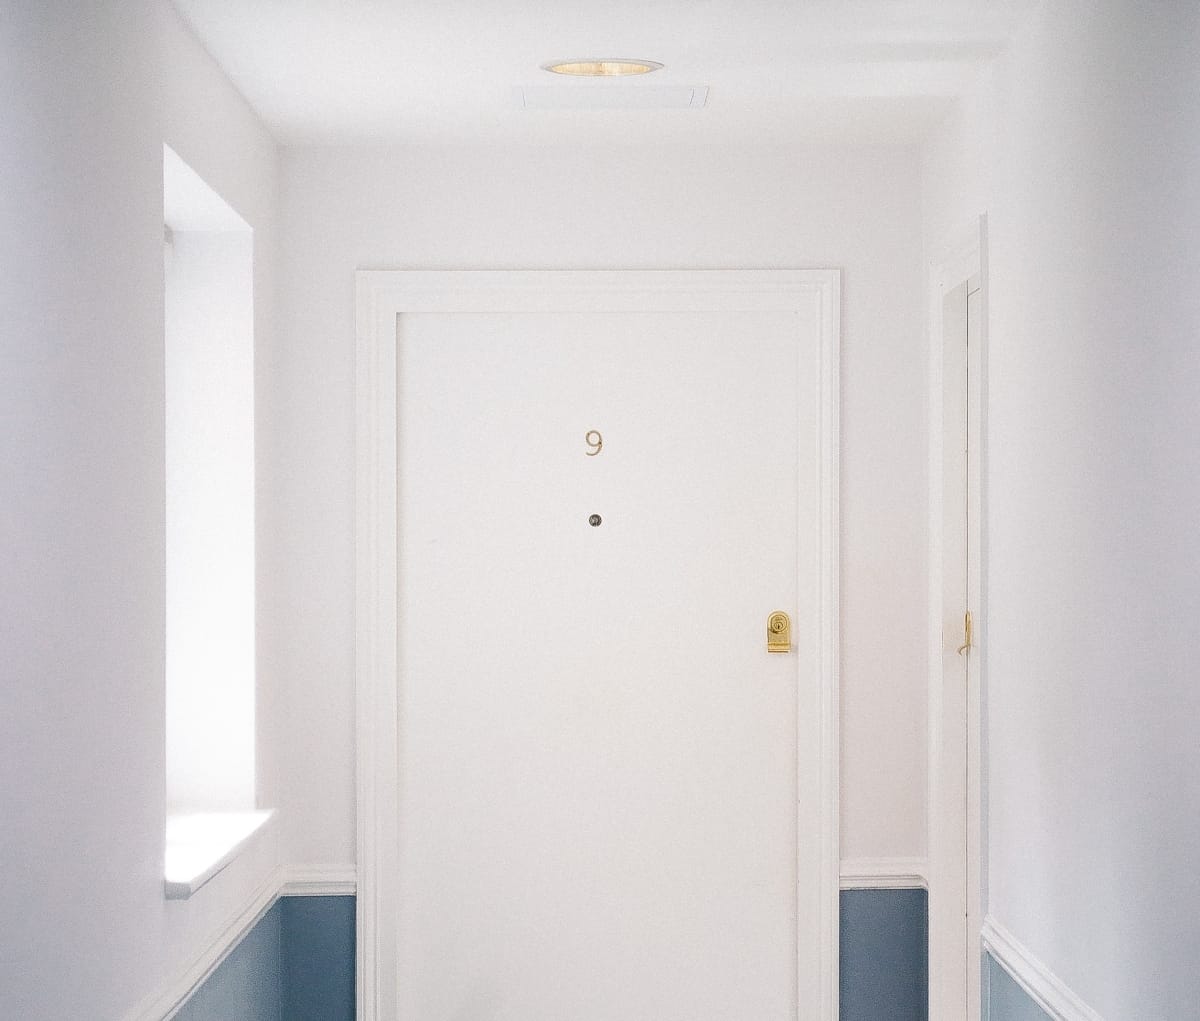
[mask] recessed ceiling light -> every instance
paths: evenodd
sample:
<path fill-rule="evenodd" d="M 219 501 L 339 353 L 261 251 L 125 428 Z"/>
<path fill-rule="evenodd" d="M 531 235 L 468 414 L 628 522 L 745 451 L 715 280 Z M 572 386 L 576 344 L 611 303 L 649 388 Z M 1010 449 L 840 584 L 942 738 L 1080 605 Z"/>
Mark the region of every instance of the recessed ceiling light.
<path fill-rule="evenodd" d="M 542 65 L 543 69 L 557 74 L 595 77 L 624 76 L 645 74 L 662 68 L 663 64 L 653 61 L 618 58 L 589 58 L 585 59 L 558 61 Z"/>

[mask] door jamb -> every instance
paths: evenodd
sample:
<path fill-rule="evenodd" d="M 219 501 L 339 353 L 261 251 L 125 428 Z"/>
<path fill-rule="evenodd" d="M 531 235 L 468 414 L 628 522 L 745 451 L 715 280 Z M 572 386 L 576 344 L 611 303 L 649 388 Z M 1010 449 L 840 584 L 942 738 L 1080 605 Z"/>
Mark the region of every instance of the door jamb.
<path fill-rule="evenodd" d="M 388 867 L 397 846 L 397 517 L 397 324 L 399 315 L 416 312 L 653 311 L 787 311 L 817 316 L 820 340 L 819 481 L 821 517 L 817 673 L 815 736 L 819 754 L 818 789 L 799 789 L 800 803 L 820 804 L 818 832 L 798 837 L 814 841 L 805 859 L 820 861 L 819 874 L 797 884 L 798 919 L 810 911 L 820 918 L 819 961 L 796 962 L 800 1015 L 836 1021 L 838 1010 L 839 826 L 839 577 L 840 273 L 836 270 L 581 271 L 413 271 L 359 270 L 356 275 L 357 342 L 356 463 L 356 763 L 358 892 L 356 981 L 358 1021 L 395 1021 L 394 982 L 381 973 L 382 962 L 395 959 L 395 935 L 384 921 L 383 906 L 395 900 Z"/>

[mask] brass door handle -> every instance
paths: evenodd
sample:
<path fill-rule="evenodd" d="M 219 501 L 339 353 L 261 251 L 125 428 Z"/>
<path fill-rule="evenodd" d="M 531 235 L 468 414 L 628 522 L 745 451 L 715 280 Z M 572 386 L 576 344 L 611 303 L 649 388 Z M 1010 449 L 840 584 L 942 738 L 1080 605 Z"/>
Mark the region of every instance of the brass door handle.
<path fill-rule="evenodd" d="M 971 611 L 966 611 L 964 619 L 964 643 L 957 648 L 957 655 L 963 655 L 973 647 L 973 623 Z"/>

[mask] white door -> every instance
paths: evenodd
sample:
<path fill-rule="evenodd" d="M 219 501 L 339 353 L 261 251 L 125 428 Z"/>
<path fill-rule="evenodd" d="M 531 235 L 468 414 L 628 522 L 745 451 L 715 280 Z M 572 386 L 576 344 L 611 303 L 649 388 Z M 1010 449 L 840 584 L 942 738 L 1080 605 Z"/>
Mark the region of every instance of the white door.
<path fill-rule="evenodd" d="M 400 316 L 397 340 L 397 820 L 392 899 L 397 1019 L 416 1021 L 792 1021 L 820 983 L 819 911 L 811 834 L 829 823 L 812 747 L 822 656 L 821 355 L 819 340 L 794 311 L 414 313 Z M 767 617 L 780 609 L 794 620 L 791 653 L 767 652 Z"/>
<path fill-rule="evenodd" d="M 941 681 L 938 706 L 943 722 L 931 759 L 942 794 L 940 817 L 935 817 L 934 856 L 943 863 L 938 872 L 944 882 L 931 891 L 930 909 L 935 948 L 946 947 L 944 960 L 932 959 L 931 1003 L 947 1015 L 978 1018 L 980 1009 L 981 847 L 978 800 L 980 753 L 978 644 L 981 627 L 981 584 L 980 419 L 982 322 L 980 274 L 963 277 L 960 283 L 946 288 L 942 301 L 941 360 L 942 455 L 941 558 Z"/>

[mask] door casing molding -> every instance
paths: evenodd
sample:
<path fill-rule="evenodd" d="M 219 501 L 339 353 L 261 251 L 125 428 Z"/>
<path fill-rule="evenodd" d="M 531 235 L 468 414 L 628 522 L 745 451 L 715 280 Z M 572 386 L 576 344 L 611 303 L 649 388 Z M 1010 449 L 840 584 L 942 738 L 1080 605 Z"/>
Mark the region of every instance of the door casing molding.
<path fill-rule="evenodd" d="M 836 270 L 474 271 L 362 270 L 357 272 L 356 573 L 357 1017 L 362 1021 L 397 1021 L 393 980 L 381 972 L 387 961 L 395 961 L 395 931 L 387 922 L 386 905 L 395 903 L 398 798 L 397 767 L 397 509 L 397 322 L 405 313 L 666 312 L 788 311 L 813 318 L 820 344 L 819 474 L 820 540 L 817 691 L 798 691 L 798 737 L 798 805 L 819 804 L 819 825 L 812 830 L 798 826 L 798 860 L 819 863 L 814 876 L 798 875 L 796 917 L 818 919 L 817 959 L 797 960 L 798 1016 L 836 1021 L 838 1014 L 839 821 L 839 697 L 840 623 L 839 618 L 840 272 Z M 806 749 L 813 755 L 799 766 Z"/>

